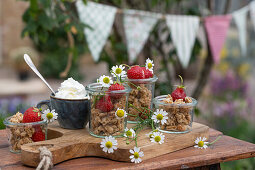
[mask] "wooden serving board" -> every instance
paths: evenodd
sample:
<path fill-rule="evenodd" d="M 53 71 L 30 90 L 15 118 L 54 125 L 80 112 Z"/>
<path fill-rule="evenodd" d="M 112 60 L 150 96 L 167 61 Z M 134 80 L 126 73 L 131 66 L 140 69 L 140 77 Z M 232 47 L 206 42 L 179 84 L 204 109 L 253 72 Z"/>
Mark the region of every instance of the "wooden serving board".
<path fill-rule="evenodd" d="M 100 146 L 101 138 L 96 138 L 90 135 L 87 129 L 75 130 L 61 129 L 57 123 L 48 126 L 48 138 L 49 140 L 38 142 L 26 144 L 21 147 L 21 160 L 23 164 L 36 167 L 40 161 L 39 152 L 38 148 L 41 146 L 45 146 L 52 152 L 53 158 L 53 164 L 55 164 L 74 158 L 89 156 L 95 156 L 107 158 L 118 161 L 130 162 L 130 155 L 129 150 L 135 146 L 134 142 L 127 145 L 123 138 L 117 138 L 118 144 L 118 149 L 113 152 L 115 153 L 107 154 L 101 150 Z M 197 137 L 206 137 L 208 140 L 209 134 L 209 127 L 202 124 L 197 123 L 193 123 L 193 128 L 191 132 L 184 134 L 168 134 L 164 133 L 165 137 L 164 143 L 160 145 L 161 144 L 152 143 L 146 135 L 152 130 L 150 129 L 145 129 L 140 132 L 138 140 L 138 145 L 144 153 L 144 157 L 141 159 L 145 160 L 165 154 L 169 153 L 189 147 L 194 145 L 194 142 Z"/>

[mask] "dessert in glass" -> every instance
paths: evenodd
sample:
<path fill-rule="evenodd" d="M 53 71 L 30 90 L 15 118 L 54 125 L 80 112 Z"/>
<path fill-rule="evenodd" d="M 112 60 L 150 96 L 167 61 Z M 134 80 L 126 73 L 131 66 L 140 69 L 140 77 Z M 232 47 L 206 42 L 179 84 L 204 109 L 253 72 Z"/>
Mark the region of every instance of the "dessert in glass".
<path fill-rule="evenodd" d="M 89 132 L 92 136 L 99 137 L 103 137 L 111 135 L 111 136 L 120 137 L 123 133 L 126 126 L 127 118 L 127 105 L 128 97 L 130 90 L 129 86 L 124 85 L 119 82 L 115 82 L 108 86 L 104 84 L 100 83 L 94 83 L 87 86 L 86 85 L 86 89 L 89 95 L 91 108 L 90 111 L 89 128 Z M 112 82 L 111 78 L 107 76 L 101 76 L 102 81 L 108 82 Z"/>

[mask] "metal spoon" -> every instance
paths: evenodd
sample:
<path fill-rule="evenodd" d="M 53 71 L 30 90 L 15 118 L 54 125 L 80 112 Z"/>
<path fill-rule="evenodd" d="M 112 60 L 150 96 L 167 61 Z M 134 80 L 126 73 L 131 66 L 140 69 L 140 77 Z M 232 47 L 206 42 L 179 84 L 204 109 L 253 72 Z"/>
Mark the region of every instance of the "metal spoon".
<path fill-rule="evenodd" d="M 24 59 L 28 66 L 33 70 L 35 74 L 37 74 L 38 77 L 41 78 L 41 79 L 47 86 L 52 92 L 55 96 L 55 93 L 53 89 L 51 87 L 46 81 L 37 69 L 29 56 L 30 55 L 24 54 Z"/>

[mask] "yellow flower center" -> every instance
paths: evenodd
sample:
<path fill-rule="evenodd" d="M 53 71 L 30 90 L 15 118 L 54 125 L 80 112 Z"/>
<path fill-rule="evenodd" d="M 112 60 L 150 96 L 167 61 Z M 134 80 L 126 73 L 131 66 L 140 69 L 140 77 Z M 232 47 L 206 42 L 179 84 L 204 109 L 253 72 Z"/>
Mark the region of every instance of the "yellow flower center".
<path fill-rule="evenodd" d="M 126 133 L 127 136 L 132 136 L 132 133 L 129 129 Z"/>
<path fill-rule="evenodd" d="M 108 149 L 112 147 L 112 142 L 111 141 L 107 141 L 105 145 Z"/>
<path fill-rule="evenodd" d="M 160 130 L 156 129 L 154 130 L 152 131 L 154 132 L 158 132 Z"/>
<path fill-rule="evenodd" d="M 103 80 L 104 83 L 109 84 L 110 80 L 108 77 L 105 77 Z"/>
<path fill-rule="evenodd" d="M 204 142 L 203 141 L 199 141 L 198 144 L 199 147 L 203 147 L 204 146 Z"/>
<path fill-rule="evenodd" d="M 139 158 L 139 153 L 137 152 L 134 153 L 134 158 L 137 159 Z"/>
<path fill-rule="evenodd" d="M 49 120 L 53 118 L 53 114 L 51 113 L 47 113 L 46 118 L 47 116 L 48 121 Z"/>
<path fill-rule="evenodd" d="M 150 134 L 149 137 L 152 138 L 152 135 L 154 134 Z"/>
<path fill-rule="evenodd" d="M 123 71 L 121 70 L 123 69 L 117 68 L 115 72 L 117 73 L 115 74 L 119 74 Z"/>
<path fill-rule="evenodd" d="M 152 68 L 152 63 L 148 63 L 148 65 L 147 65 L 149 69 Z"/>
<path fill-rule="evenodd" d="M 117 112 L 117 116 L 121 118 L 124 116 L 124 111 L 122 110 L 118 110 Z"/>
<path fill-rule="evenodd" d="M 161 137 L 159 136 L 157 136 L 154 138 L 156 142 L 160 142 L 161 141 Z"/>
<path fill-rule="evenodd" d="M 158 114 L 156 118 L 158 119 L 156 120 L 162 120 L 163 119 L 163 115 L 162 114 Z"/>

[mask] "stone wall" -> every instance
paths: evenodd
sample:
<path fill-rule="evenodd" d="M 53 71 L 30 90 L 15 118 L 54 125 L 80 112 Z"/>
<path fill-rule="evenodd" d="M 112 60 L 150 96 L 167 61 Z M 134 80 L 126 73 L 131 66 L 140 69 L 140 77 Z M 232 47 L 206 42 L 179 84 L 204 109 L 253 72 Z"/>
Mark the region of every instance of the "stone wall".
<path fill-rule="evenodd" d="M 26 2 L 18 0 L 0 0 L 0 63 L 1 65 L 9 63 L 9 55 L 10 51 L 19 47 L 28 46 L 32 46 L 32 44 L 28 38 L 21 38 L 21 34 L 23 27 L 22 16 L 29 4 Z"/>

